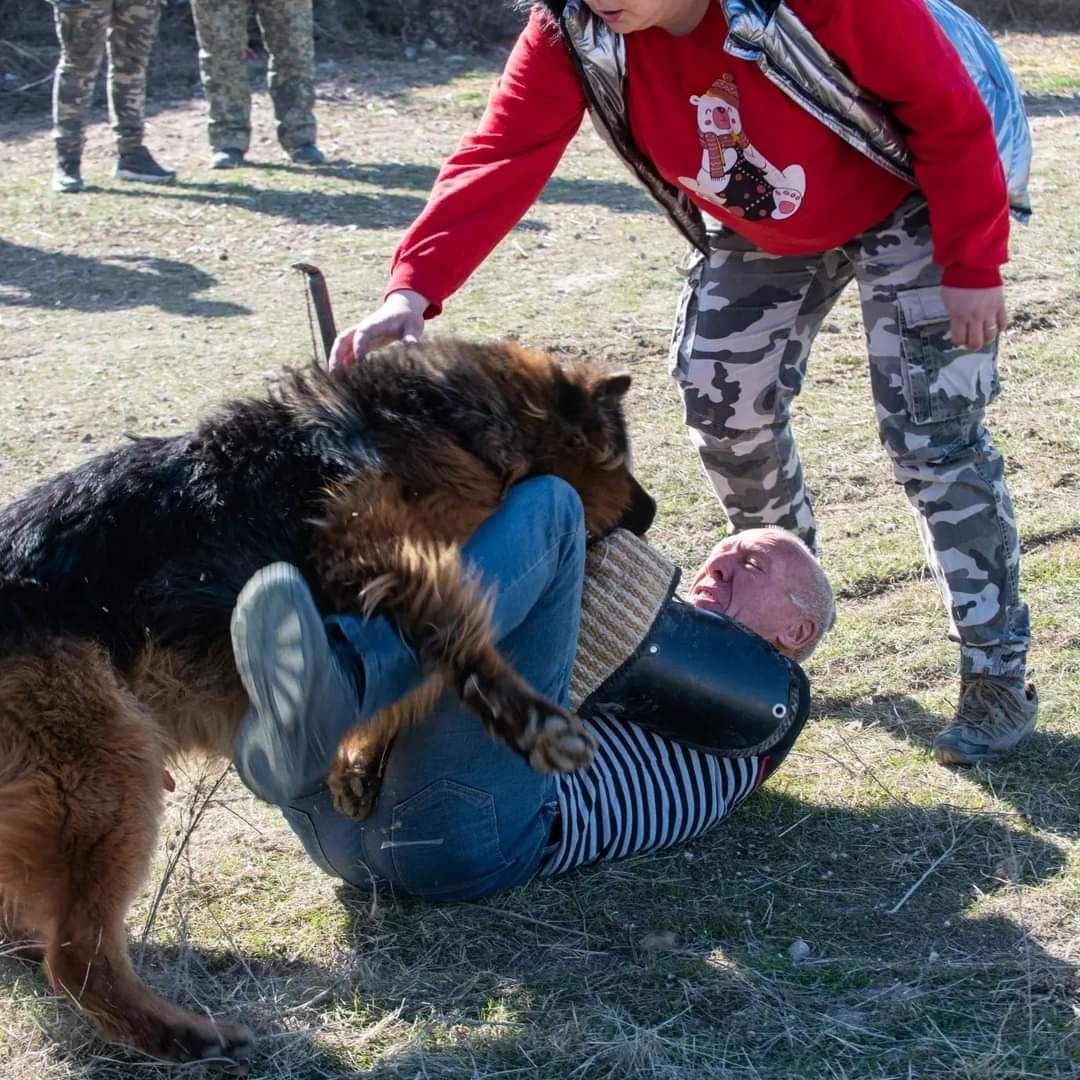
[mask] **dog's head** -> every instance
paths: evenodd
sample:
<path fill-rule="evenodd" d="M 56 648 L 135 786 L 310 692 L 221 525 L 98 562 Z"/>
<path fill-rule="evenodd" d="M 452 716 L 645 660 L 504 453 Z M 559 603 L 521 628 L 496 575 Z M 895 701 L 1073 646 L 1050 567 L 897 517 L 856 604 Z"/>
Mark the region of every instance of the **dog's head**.
<path fill-rule="evenodd" d="M 652 522 L 657 505 L 632 475 L 629 440 L 623 410 L 624 399 L 632 380 L 627 372 L 615 372 L 594 363 L 553 361 L 550 377 L 550 423 L 537 460 L 538 470 L 565 478 L 577 490 L 583 502 L 587 530 L 591 537 L 601 536 L 620 526 L 643 536 Z"/>

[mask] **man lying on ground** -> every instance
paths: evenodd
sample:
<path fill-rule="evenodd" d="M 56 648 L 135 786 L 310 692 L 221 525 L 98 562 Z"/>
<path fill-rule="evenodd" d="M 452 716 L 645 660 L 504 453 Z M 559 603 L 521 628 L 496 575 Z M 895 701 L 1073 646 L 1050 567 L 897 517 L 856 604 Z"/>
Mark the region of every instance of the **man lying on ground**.
<path fill-rule="evenodd" d="M 654 850 L 701 835 L 747 797 L 780 764 L 802 727 L 809 702 L 805 678 L 795 662 L 808 656 L 835 618 L 831 588 L 816 558 L 796 536 L 778 529 L 753 529 L 721 540 L 696 576 L 685 603 L 672 595 L 678 571 L 639 540 L 623 533 L 592 547 L 588 575 L 581 503 L 571 487 L 550 476 L 520 482 L 464 548 L 464 557 L 492 592 L 498 644 L 508 661 L 539 693 L 579 711 L 597 743 L 594 762 L 574 775 L 538 774 L 511 749 L 492 740 L 479 719 L 446 693 L 428 718 L 398 736 L 388 754 L 376 807 L 362 824 L 336 813 L 325 779 L 345 731 L 414 690 L 425 678 L 412 652 L 385 620 L 345 614 L 323 619 L 299 571 L 283 562 L 262 568 L 242 591 L 233 616 L 233 651 L 252 705 L 235 741 L 238 774 L 257 795 L 279 806 L 314 861 L 327 872 L 359 886 L 380 878 L 405 894 L 445 900 L 472 899 L 590 863 Z"/>

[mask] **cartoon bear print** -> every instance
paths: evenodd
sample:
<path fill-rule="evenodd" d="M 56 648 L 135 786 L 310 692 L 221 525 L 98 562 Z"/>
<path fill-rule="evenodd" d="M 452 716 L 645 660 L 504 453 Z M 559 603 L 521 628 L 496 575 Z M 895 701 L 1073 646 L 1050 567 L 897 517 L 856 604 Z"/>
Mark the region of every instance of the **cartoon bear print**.
<path fill-rule="evenodd" d="M 697 123 L 702 150 L 701 164 L 696 178 L 680 177 L 679 181 L 684 187 L 733 214 L 752 222 L 766 219 L 783 220 L 792 216 L 801 204 L 806 188 L 805 172 L 802 166 L 794 163 L 781 171 L 755 149 L 743 131 L 739 105 L 739 91 L 732 76 L 726 73 L 715 81 L 703 95 L 691 95 L 689 102 L 697 109 Z"/>

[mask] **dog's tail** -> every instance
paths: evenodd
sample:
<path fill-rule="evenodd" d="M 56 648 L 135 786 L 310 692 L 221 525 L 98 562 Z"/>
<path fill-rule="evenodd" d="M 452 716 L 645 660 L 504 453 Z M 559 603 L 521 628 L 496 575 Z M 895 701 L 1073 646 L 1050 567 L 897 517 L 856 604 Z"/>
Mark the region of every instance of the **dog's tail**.
<path fill-rule="evenodd" d="M 162 802 L 163 749 L 160 736 L 142 708 L 118 681 L 105 650 L 87 641 L 42 636 L 0 654 L 0 900 L 32 912 L 34 926 L 56 924 L 73 897 L 93 888 L 93 865 L 102 875 L 114 869 L 100 864 L 106 850 L 129 834 L 141 857 L 149 857 L 146 836 L 153 837 Z"/>
<path fill-rule="evenodd" d="M 0 746 L 0 936 L 16 943 L 28 935 L 34 935 L 57 917 L 56 907 L 48 901 L 58 888 L 61 894 L 69 891 L 69 869 L 63 857 L 64 808 L 54 780 L 41 767 L 30 732 L 21 729 L 4 691 L 10 690 L 10 664 L 0 660 Z"/>
<path fill-rule="evenodd" d="M 26 635 L 28 630 L 41 625 L 42 614 L 47 610 L 45 588 L 36 580 L 0 574 L 0 654 L 13 642 Z"/>
<path fill-rule="evenodd" d="M 14 652 L 0 652 L 0 918 L 10 926 L 23 922 L 19 915 L 49 916 L 39 901 L 56 886 L 64 890 L 69 872 L 62 855 L 65 812 L 62 788 L 66 764 L 50 744 L 49 732 L 37 726 L 43 712 L 48 724 L 48 659 L 18 646 Z M 6 644 L 0 636 L 0 649 Z"/>
<path fill-rule="evenodd" d="M 62 808 L 48 784 L 43 784 L 41 776 L 25 776 L 0 785 L 0 920 L 13 927 L 21 925 L 28 916 L 38 926 L 43 921 L 40 917 L 54 914 L 43 910 L 44 895 L 37 890 L 47 881 L 49 891 L 66 883 L 68 874 L 62 855 L 61 835 L 63 823 Z"/>

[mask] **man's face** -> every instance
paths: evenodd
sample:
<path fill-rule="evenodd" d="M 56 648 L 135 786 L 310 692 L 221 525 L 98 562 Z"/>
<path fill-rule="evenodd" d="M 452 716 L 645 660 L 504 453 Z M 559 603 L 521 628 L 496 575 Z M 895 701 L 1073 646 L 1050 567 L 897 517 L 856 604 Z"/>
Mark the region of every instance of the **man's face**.
<path fill-rule="evenodd" d="M 754 529 L 735 534 L 718 543 L 695 577 L 688 595 L 689 602 L 697 607 L 727 615 L 789 654 L 806 640 L 806 634 L 813 631 L 812 620 L 791 601 L 790 593 L 804 591 L 812 582 L 813 564 L 810 556 L 791 536 L 772 530 Z"/>

